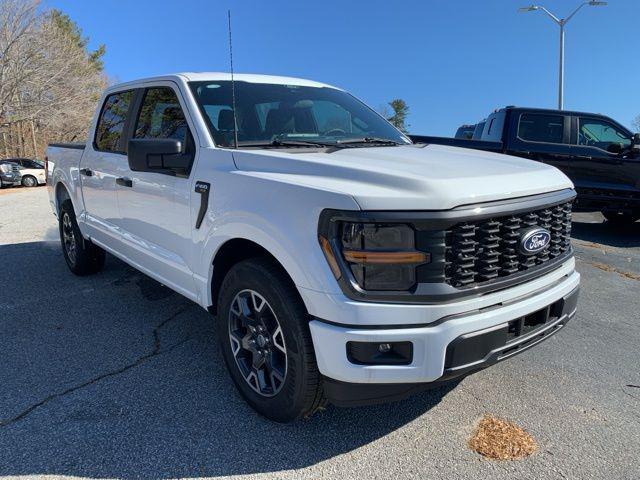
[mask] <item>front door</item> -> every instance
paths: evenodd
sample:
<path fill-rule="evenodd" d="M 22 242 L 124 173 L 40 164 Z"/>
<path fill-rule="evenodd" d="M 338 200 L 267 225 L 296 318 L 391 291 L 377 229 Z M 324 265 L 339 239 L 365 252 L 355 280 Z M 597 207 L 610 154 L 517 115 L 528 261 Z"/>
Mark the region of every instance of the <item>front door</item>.
<path fill-rule="evenodd" d="M 576 155 L 570 166 L 569 173 L 577 187 L 590 190 L 598 190 L 603 194 L 616 192 L 622 195 L 631 194 L 638 194 L 640 187 L 638 180 L 640 176 L 640 159 L 629 151 L 632 140 L 630 132 L 608 120 L 603 118 L 585 115 L 575 117 L 574 121 L 576 127 L 577 135 L 574 148 Z"/>
<path fill-rule="evenodd" d="M 188 261 L 193 250 L 191 237 L 192 225 L 190 204 L 192 180 L 190 176 L 190 168 L 185 172 L 158 171 L 134 172 L 127 167 L 125 178 L 130 181 L 118 187 L 118 199 L 120 214 L 119 225 L 122 231 L 124 247 L 127 257 L 142 270 L 150 273 L 159 280 L 190 298 L 195 299 L 195 289 L 192 272 Z M 175 85 L 169 81 L 139 90 L 131 130 L 133 138 L 172 138 L 182 141 L 183 155 L 188 156 L 192 165 L 196 155 L 195 143 L 185 114 L 184 104 Z"/>

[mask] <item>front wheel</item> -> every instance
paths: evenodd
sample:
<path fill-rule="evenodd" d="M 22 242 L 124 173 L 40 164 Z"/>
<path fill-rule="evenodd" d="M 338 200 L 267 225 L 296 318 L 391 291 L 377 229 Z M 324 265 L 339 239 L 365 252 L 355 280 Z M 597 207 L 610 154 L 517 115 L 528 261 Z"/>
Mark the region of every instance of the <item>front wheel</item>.
<path fill-rule="evenodd" d="M 236 387 L 248 403 L 261 414 L 272 420 L 286 422 L 309 416 L 326 404 L 309 329 L 306 309 L 293 284 L 281 267 L 269 259 L 256 258 L 239 262 L 229 271 L 222 284 L 219 296 L 217 326 L 219 341 L 225 362 Z"/>
<path fill-rule="evenodd" d="M 59 216 L 59 231 L 64 258 L 70 270 L 75 274 L 81 276 L 89 275 L 98 272 L 104 267 L 105 259 L 105 251 L 91 242 L 83 238 L 77 223 L 73 206 L 70 200 L 65 200 L 61 206 Z"/>

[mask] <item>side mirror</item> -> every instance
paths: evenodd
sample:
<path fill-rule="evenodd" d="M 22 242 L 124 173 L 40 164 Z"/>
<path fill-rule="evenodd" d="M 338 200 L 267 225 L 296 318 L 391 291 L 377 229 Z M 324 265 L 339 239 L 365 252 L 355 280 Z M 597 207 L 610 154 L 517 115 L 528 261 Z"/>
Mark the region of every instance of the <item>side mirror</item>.
<path fill-rule="evenodd" d="M 183 154 L 182 149 L 182 142 L 176 139 L 130 139 L 128 142 L 128 160 L 129 166 L 132 171 L 164 171 L 187 170 L 191 162 L 191 155 Z"/>
<path fill-rule="evenodd" d="M 622 144 L 620 143 L 612 143 L 607 146 L 607 151 L 610 153 L 615 154 L 619 154 L 623 152 L 624 148 Z"/>
<path fill-rule="evenodd" d="M 640 133 L 635 133 L 632 138 L 631 148 L 634 150 L 639 151 L 640 151 Z"/>

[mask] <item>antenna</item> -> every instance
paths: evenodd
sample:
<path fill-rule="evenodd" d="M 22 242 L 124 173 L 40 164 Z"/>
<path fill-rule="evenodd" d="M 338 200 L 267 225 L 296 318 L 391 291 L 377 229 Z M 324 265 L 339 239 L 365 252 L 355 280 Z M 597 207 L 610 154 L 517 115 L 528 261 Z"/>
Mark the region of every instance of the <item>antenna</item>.
<path fill-rule="evenodd" d="M 233 56 L 232 49 L 232 39 L 231 16 L 231 12 L 232 11 L 228 10 L 228 20 L 229 42 L 230 64 L 231 79 L 232 91 L 232 106 L 234 125 L 234 148 L 237 149 L 238 147 L 238 133 L 237 135 L 238 125 L 236 111 L 235 85 L 234 80 Z"/>

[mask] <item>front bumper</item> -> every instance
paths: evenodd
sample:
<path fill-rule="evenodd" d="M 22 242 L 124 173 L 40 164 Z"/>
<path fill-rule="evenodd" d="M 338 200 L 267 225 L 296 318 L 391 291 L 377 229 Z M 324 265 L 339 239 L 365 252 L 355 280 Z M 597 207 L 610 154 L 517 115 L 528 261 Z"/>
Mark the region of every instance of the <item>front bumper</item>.
<path fill-rule="evenodd" d="M 320 372 L 326 377 L 327 394 L 331 398 L 347 384 L 370 384 L 365 396 L 374 396 L 376 384 L 394 384 L 401 390 L 406 390 L 409 385 L 439 382 L 466 374 L 512 356 L 533 346 L 559 330 L 574 316 L 580 276 L 573 268 L 573 261 L 571 271 L 539 290 L 532 287 L 533 281 L 528 284 L 528 291 L 519 297 L 480 307 L 475 310 L 451 314 L 426 325 L 410 326 L 345 326 L 318 320 L 311 321 L 310 326 Z M 408 341 L 413 344 L 413 353 L 411 363 L 407 365 L 365 365 L 352 363 L 347 356 L 347 342 L 391 343 Z M 544 321 L 516 339 L 500 341 L 500 333 L 509 328 L 514 321 L 546 309 L 548 314 Z M 383 396 L 389 396 L 393 388 L 384 388 Z M 416 306 L 404 306 L 415 313 Z M 333 402 L 340 404 L 339 398 L 332 398 Z M 395 313 L 402 314 L 400 307 Z M 474 342 L 473 338 L 484 340 Z M 380 303 L 381 308 L 388 307 Z M 372 304 L 367 304 L 369 310 Z"/>

